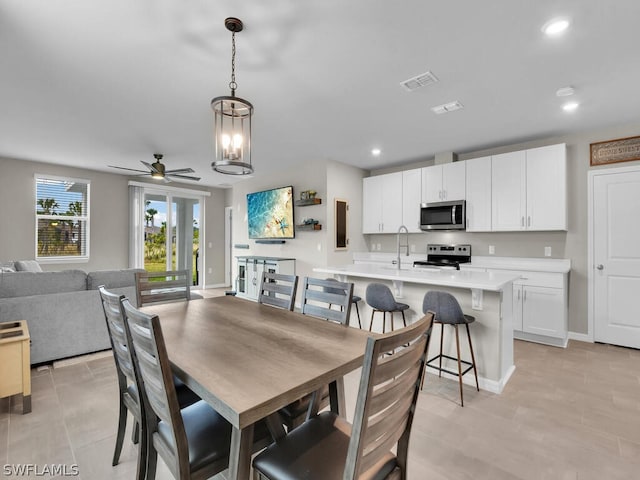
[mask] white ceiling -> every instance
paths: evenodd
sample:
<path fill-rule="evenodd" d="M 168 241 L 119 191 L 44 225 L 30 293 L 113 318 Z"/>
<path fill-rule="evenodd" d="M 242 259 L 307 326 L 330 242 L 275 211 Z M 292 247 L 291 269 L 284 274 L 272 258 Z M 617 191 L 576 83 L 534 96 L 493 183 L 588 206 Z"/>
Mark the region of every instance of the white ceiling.
<path fill-rule="evenodd" d="M 126 174 L 106 165 L 142 168 L 141 160 L 152 163 L 154 152 L 164 153 L 167 169 L 192 167 L 205 185 L 233 184 L 241 178 L 215 174 L 210 167 L 213 155 L 211 97 L 229 94 L 231 36 L 224 26 L 226 16 L 240 17 L 246 29 L 237 35 L 237 95 L 254 103 L 253 162 L 256 176 L 266 171 L 303 167 L 305 162 L 330 159 L 368 169 L 425 160 L 440 152 L 464 152 L 636 121 L 640 111 L 639 2 L 635 0 L 452 0 L 448 1 L 318 0 L 243 0 L 1 0 L 0 5 L 0 157 L 48 162 Z M 573 24 L 561 38 L 546 38 L 540 30 L 545 21 L 566 15 Z M 409 94 L 398 83 L 429 70 L 440 82 Z M 580 108 L 569 115 L 560 108 L 567 99 L 555 97 L 557 88 L 573 85 Z M 430 107 L 458 99 L 465 109 L 437 116 Z M 373 146 L 383 149 L 380 158 L 370 156 Z"/>

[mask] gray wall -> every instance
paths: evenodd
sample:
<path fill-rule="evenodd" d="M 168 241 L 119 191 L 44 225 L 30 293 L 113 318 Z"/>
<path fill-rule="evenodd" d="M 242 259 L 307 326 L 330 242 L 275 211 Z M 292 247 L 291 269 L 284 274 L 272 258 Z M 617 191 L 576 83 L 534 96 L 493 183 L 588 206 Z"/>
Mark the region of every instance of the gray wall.
<path fill-rule="evenodd" d="M 352 253 L 367 249 L 361 229 L 362 179 L 365 171 L 335 162 L 309 161 L 304 168 L 282 172 L 268 172 L 260 171 L 255 177 L 244 180 L 234 185 L 231 195 L 231 205 L 233 209 L 233 244 L 249 244 L 249 249 L 233 248 L 233 281 L 236 276 L 236 256 L 254 255 L 290 258 L 296 258 L 296 274 L 301 277 L 317 275 L 313 272 L 313 267 L 331 264 L 351 263 Z M 321 205 L 294 208 L 294 219 L 296 224 L 301 223 L 303 217 L 318 219 L 322 225 L 322 231 L 296 231 L 294 239 L 287 240 L 282 244 L 260 244 L 248 238 L 246 193 L 291 185 L 294 189 L 294 198 L 299 199 L 300 192 L 306 190 L 316 190 L 318 198 L 322 199 Z M 334 248 L 334 225 L 333 202 L 335 198 L 347 199 L 350 206 L 350 247 L 347 252 L 342 251 L 336 252 Z"/>
<path fill-rule="evenodd" d="M 79 269 L 87 271 L 128 268 L 129 210 L 128 182 L 130 177 L 109 173 L 22 160 L 0 158 L 0 244 L 0 260 L 34 259 L 35 255 L 35 187 L 34 174 L 41 174 L 86 179 L 91 182 L 90 199 L 90 258 L 88 262 L 78 263 L 42 263 L 43 270 Z M 205 200 L 206 229 L 206 242 L 213 246 L 206 249 L 206 260 L 205 271 L 212 267 L 212 274 L 205 274 L 205 284 L 221 284 L 224 280 L 224 217 L 225 191 L 217 188 L 206 189 L 199 186 L 172 184 L 178 186 L 209 191 L 212 195 Z M 140 181 L 140 177 L 135 177 L 135 181 Z"/>
<path fill-rule="evenodd" d="M 457 155 L 462 160 L 558 143 L 567 143 L 568 179 L 568 232 L 507 232 L 485 233 L 448 232 L 412 234 L 410 238 L 410 244 L 416 245 L 416 252 L 426 252 L 426 243 L 468 243 L 472 245 L 472 252 L 476 255 L 488 255 L 488 245 L 494 245 L 496 256 L 544 258 L 544 246 L 552 246 L 552 258 L 567 258 L 571 260 L 569 304 L 569 331 L 586 335 L 588 330 L 587 305 L 588 217 L 587 172 L 592 168 L 589 164 L 590 152 L 590 143 L 640 135 L 640 124 L 632 124 L 583 133 L 548 138 Z M 380 243 L 382 252 L 394 252 L 396 247 L 395 235 L 367 235 L 367 246 Z M 432 158 L 425 161 L 397 168 L 372 171 L 374 175 L 434 164 Z M 596 168 L 612 168 L 640 164 L 640 162 L 625 162 Z"/>

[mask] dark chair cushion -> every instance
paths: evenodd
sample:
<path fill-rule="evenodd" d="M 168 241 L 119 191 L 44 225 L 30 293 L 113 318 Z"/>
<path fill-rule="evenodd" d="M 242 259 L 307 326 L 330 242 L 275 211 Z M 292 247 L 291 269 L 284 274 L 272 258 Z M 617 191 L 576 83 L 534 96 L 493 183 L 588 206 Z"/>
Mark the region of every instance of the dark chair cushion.
<path fill-rule="evenodd" d="M 232 426 L 223 417 L 204 401 L 199 401 L 181 410 L 189 451 L 189 461 L 192 471 L 197 470 L 215 461 L 229 456 Z M 163 441 L 175 449 L 171 427 L 161 420 L 158 424 L 158 435 L 162 436 Z"/>
<path fill-rule="evenodd" d="M 173 379 L 178 399 L 178 403 L 181 408 L 191 405 L 201 400 L 201 398 L 184 384 L 179 378 L 174 375 Z"/>
<path fill-rule="evenodd" d="M 265 474 L 270 480 L 342 480 L 350 438 L 351 425 L 331 412 L 324 412 L 301 425 L 276 443 L 271 445 L 254 459 L 254 467 Z M 376 472 L 366 472 L 373 474 L 369 478 L 373 480 L 383 480 L 397 465 L 395 456 L 390 453 L 375 466 Z"/>

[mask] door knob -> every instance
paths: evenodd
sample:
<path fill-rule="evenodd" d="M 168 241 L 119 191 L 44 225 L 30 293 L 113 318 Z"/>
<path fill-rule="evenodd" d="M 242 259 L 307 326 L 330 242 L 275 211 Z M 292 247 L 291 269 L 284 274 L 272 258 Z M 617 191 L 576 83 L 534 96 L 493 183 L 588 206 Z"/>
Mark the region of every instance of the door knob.
<path fill-rule="evenodd" d="M 598 264 L 596 268 L 599 270 L 603 270 L 604 268 L 603 264 Z"/>

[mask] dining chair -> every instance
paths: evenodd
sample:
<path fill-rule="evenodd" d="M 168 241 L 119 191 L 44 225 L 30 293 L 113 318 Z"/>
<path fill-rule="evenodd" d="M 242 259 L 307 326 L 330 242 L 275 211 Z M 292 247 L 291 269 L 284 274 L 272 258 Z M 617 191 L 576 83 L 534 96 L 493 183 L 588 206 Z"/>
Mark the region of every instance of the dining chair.
<path fill-rule="evenodd" d="M 172 372 L 158 316 L 146 314 L 135 308 L 127 299 L 122 299 L 122 304 L 133 345 L 132 356 L 136 368 L 138 385 L 145 411 L 144 424 L 146 429 L 147 451 L 146 480 L 155 480 L 158 454 L 160 455 L 175 478 L 182 480 L 196 480 L 208 478 L 229 467 L 232 425 L 206 402 L 202 400 L 180 410 L 176 393 L 172 387 Z M 259 421 L 254 430 L 254 452 L 265 447 L 272 440 L 265 423 Z"/>
<path fill-rule="evenodd" d="M 353 295 L 353 283 L 343 282 L 332 280 L 319 279 L 311 277 L 305 277 L 303 284 L 302 294 L 303 296 L 301 310 L 303 314 L 321 318 L 347 325 L 350 314 Z M 339 309 L 332 308 L 335 304 Z"/>
<path fill-rule="evenodd" d="M 298 276 L 274 273 L 265 271 L 262 275 L 258 298 L 258 302 L 262 304 L 266 304 L 292 311 L 294 308 L 298 282 Z"/>
<path fill-rule="evenodd" d="M 170 271 L 149 272 L 147 271 L 135 273 L 137 306 L 141 307 L 145 305 L 163 302 L 182 300 L 191 300 L 191 295 L 190 290 L 191 276 L 189 270 L 176 270 Z"/>
<path fill-rule="evenodd" d="M 112 463 L 113 467 L 118 464 L 123 444 L 128 411 L 133 416 L 135 423 L 132 440 L 137 444 L 140 434 L 140 427 L 143 423 L 143 410 L 140 400 L 136 379 L 135 368 L 129 347 L 130 342 L 121 302 L 126 296 L 114 294 L 101 285 L 98 289 L 100 295 L 115 362 L 119 388 L 119 417 L 115 448 Z M 174 385 L 181 408 L 194 403 L 201 399 L 179 380 L 174 377 Z M 138 472 L 137 477 L 140 480 L 144 479 L 146 459 L 146 442 L 142 441 L 139 447 Z"/>
<path fill-rule="evenodd" d="M 404 328 L 380 335 L 371 336 L 367 342 L 354 416 L 353 425 L 332 412 L 323 412 L 282 437 L 254 458 L 254 479 L 285 480 L 300 478 L 311 480 L 400 479 L 407 479 L 407 460 L 409 439 L 429 342 L 434 313 L 429 312 L 420 320 Z"/>
<path fill-rule="evenodd" d="M 357 315 L 359 328 L 361 329 L 362 327 L 358 304 L 362 299 L 361 297 L 356 295 L 352 295 L 352 298 L 351 302 L 354 307 L 355 305 Z M 341 294 L 341 289 L 336 287 L 325 287 L 324 290 L 331 293 L 336 293 Z M 325 280 L 333 282 L 337 282 L 336 278 L 326 278 Z"/>
<path fill-rule="evenodd" d="M 303 284 L 302 314 L 309 315 L 333 321 L 347 326 L 348 322 L 353 288 L 353 283 L 339 282 L 333 279 L 329 280 L 323 280 L 310 277 L 305 277 Z M 289 432 L 304 422 L 307 418 L 307 414 L 313 397 L 310 394 L 291 403 L 279 410 L 282 422 Z M 319 409 L 325 409 L 330 404 L 329 386 L 325 385 L 321 391 L 321 398 L 319 402 Z M 331 308 L 335 304 L 339 309 Z"/>

